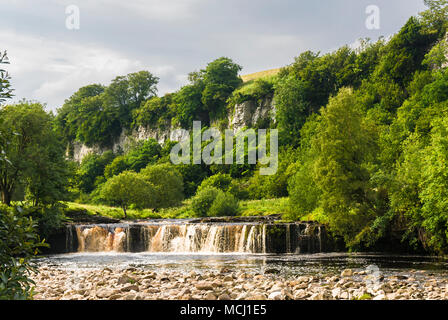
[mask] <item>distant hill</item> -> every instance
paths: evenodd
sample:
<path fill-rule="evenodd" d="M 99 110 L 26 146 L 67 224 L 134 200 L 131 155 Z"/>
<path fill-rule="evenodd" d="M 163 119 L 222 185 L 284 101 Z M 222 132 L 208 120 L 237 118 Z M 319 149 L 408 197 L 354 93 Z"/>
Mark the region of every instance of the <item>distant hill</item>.
<path fill-rule="evenodd" d="M 270 76 L 276 75 L 280 70 L 280 68 L 275 68 L 277 69 L 272 69 L 264 71 L 262 71 L 246 75 L 241 76 L 242 80 L 245 82 L 246 82 L 260 78 Z"/>

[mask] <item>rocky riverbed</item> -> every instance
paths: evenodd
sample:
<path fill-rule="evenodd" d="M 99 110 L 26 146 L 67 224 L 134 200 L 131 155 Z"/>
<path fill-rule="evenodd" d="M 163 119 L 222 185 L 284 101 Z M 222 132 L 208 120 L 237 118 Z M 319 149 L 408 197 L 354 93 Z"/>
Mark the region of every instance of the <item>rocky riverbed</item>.
<path fill-rule="evenodd" d="M 287 276 L 276 273 L 275 269 L 271 270 L 267 269 L 262 273 L 252 273 L 225 268 L 198 273 L 194 271 L 189 272 L 171 271 L 156 272 L 140 268 L 129 267 L 124 269 L 104 268 L 88 268 L 72 270 L 50 266 L 41 266 L 38 273 L 31 276 L 36 283 L 34 300 L 152 300 L 156 299 L 173 300 L 358 300 L 364 299 L 383 300 L 433 300 L 448 299 L 448 277 L 435 275 L 425 271 L 412 270 L 405 273 L 384 276 L 374 270 L 360 270 L 344 269 L 340 274 Z"/>

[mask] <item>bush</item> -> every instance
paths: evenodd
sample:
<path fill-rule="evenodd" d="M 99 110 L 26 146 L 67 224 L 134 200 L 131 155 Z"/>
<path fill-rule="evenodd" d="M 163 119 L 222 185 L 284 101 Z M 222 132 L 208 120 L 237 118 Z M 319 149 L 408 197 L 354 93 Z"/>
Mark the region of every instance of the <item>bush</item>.
<path fill-rule="evenodd" d="M 59 204 L 55 204 L 55 205 L 43 207 L 33 207 L 28 210 L 31 217 L 37 222 L 38 228 L 38 232 L 41 238 L 48 239 L 49 237 L 63 226 L 66 219 L 63 209 L 65 208 L 65 205 Z"/>
<path fill-rule="evenodd" d="M 232 177 L 228 174 L 219 173 L 204 179 L 198 189 L 198 192 L 206 188 L 214 187 L 223 191 L 228 191 L 229 188 L 232 182 Z"/>
<path fill-rule="evenodd" d="M 13 208 L 4 206 L 0 206 L 0 300 L 22 300 L 31 299 L 33 294 L 32 286 L 33 282 L 27 276 L 35 270 L 35 266 L 31 263 L 31 258 L 35 256 L 38 248 L 44 246 L 43 242 L 40 242 L 39 237 L 36 231 L 37 225 L 30 217 L 26 217 L 26 213 L 21 207 Z"/>
<path fill-rule="evenodd" d="M 239 210 L 239 205 L 238 201 L 231 193 L 220 190 L 214 187 L 207 187 L 200 190 L 197 194 L 192 200 L 191 206 L 193 211 L 197 216 L 202 217 L 208 216 L 212 217 L 221 216 L 236 216 Z"/>
<path fill-rule="evenodd" d="M 210 209 L 213 203 L 220 191 L 219 189 L 212 187 L 207 187 L 198 192 L 196 196 L 192 199 L 192 204 L 191 202 L 192 209 L 195 214 L 200 217 L 204 217 L 207 216 Z"/>
<path fill-rule="evenodd" d="M 237 216 L 239 209 L 239 205 L 238 201 L 231 193 L 225 192 L 220 191 L 217 195 L 210 208 L 207 214 L 212 217 L 221 216 Z"/>
<path fill-rule="evenodd" d="M 153 196 L 155 200 L 155 204 L 154 209 L 158 210 L 158 209 L 171 207 L 180 205 L 184 198 L 183 187 L 183 181 L 182 176 L 173 165 L 165 163 L 167 164 L 150 165 L 148 166 L 140 172 L 140 176 L 147 182 L 154 186 L 154 192 Z"/>

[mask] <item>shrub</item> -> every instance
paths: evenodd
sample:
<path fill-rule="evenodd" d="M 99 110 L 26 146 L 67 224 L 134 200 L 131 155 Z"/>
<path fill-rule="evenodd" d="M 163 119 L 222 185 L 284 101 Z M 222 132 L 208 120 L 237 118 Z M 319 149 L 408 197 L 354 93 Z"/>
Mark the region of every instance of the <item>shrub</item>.
<path fill-rule="evenodd" d="M 220 191 L 217 195 L 210 208 L 207 214 L 212 217 L 221 216 L 236 216 L 239 210 L 239 204 L 237 199 L 231 194 L 227 192 Z"/>
<path fill-rule="evenodd" d="M 39 247 L 44 246 L 43 242 L 40 242 L 39 237 L 36 231 L 37 225 L 30 217 L 26 217 L 26 213 L 21 207 L 13 208 L 4 206 L 0 206 L 0 300 L 20 300 L 31 299 L 33 294 L 32 286 L 34 282 L 28 278 L 28 275 L 35 270 L 35 266 L 31 263 L 31 258 L 37 254 Z"/>
<path fill-rule="evenodd" d="M 202 182 L 198 189 L 198 192 L 206 188 L 214 187 L 223 191 L 228 191 L 229 188 L 232 182 L 232 177 L 228 174 L 218 173 L 214 175 L 209 177 L 202 181 Z"/>
<path fill-rule="evenodd" d="M 207 187 L 198 192 L 194 198 L 192 200 L 192 204 L 191 202 L 192 209 L 195 214 L 200 217 L 204 217 L 207 216 L 210 209 L 220 190 L 216 188 L 212 187 Z"/>

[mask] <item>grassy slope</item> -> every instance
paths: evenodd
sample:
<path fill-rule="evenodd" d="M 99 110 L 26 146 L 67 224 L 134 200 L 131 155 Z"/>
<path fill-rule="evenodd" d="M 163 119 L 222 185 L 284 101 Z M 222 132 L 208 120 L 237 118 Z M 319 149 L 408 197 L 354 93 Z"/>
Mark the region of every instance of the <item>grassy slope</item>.
<path fill-rule="evenodd" d="M 246 75 L 241 76 L 242 80 L 245 82 L 246 82 L 260 78 L 268 77 L 269 76 L 273 76 L 277 74 L 280 70 L 280 68 L 276 68 L 278 69 L 272 69 L 254 73 Z"/>

